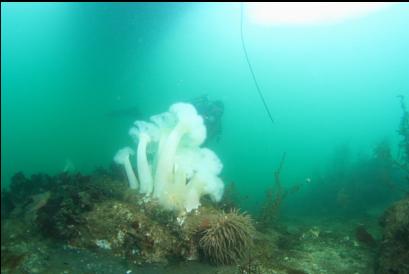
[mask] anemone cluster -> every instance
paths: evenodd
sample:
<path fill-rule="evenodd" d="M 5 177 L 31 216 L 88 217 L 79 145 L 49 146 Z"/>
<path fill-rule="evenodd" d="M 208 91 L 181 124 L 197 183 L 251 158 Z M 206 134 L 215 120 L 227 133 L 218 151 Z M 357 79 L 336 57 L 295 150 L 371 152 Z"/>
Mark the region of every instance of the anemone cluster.
<path fill-rule="evenodd" d="M 164 208 L 181 212 L 188 212 L 199 207 L 201 195 L 209 195 L 212 200 L 216 202 L 221 199 L 225 185 L 218 176 L 222 169 L 222 163 L 214 152 L 209 149 L 201 147 L 206 138 L 206 128 L 202 118 L 197 112 L 193 105 L 186 103 L 176 103 L 171 106 L 168 112 L 150 117 L 151 122 L 139 121 L 135 122 L 129 133 L 134 139 L 137 145 L 136 154 L 136 175 L 133 169 L 130 157 L 135 153 L 131 148 L 127 147 L 120 150 L 113 159 L 119 164 L 123 164 L 129 181 L 130 188 L 135 189 L 148 197 L 156 198 Z"/>
<path fill-rule="evenodd" d="M 253 238 L 255 230 L 249 215 L 242 214 L 234 210 L 228 213 L 221 213 L 211 220 L 209 222 L 206 227 L 201 233 L 201 237 L 199 241 L 199 247 L 204 256 L 212 263 L 218 265 L 225 265 L 235 263 L 245 258 L 253 245 Z"/>

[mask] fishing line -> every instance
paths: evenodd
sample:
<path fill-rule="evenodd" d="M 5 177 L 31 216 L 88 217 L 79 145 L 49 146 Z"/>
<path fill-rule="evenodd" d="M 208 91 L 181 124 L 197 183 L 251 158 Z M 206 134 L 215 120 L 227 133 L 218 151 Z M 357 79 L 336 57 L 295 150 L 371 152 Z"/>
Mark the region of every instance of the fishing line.
<path fill-rule="evenodd" d="M 266 111 L 269 117 L 272 124 L 274 124 L 274 120 L 265 100 L 265 99 L 259 85 L 252 67 L 248 54 L 245 44 L 243 28 L 244 20 L 244 7 L 243 3 L 240 4 L 241 12 L 240 21 L 240 25 L 241 43 L 242 47 L 245 57 L 247 63 L 252 76 L 253 81 L 255 85 L 257 91 Z"/>

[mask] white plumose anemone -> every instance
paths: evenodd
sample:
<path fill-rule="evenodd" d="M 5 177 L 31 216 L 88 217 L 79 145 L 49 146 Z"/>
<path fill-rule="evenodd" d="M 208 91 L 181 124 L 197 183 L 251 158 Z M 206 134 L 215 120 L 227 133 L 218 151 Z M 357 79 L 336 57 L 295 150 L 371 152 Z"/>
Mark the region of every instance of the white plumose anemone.
<path fill-rule="evenodd" d="M 140 184 L 140 193 L 151 195 L 158 200 L 161 205 L 167 209 L 181 212 L 190 211 L 200 206 L 200 198 L 204 195 L 209 195 L 213 201 L 219 202 L 223 194 L 224 185 L 219 176 L 223 166 L 220 160 L 214 152 L 209 149 L 200 147 L 206 139 L 206 128 L 202 118 L 197 112 L 193 105 L 186 103 L 176 103 L 171 106 L 168 112 L 150 117 L 153 123 L 141 121 L 135 122 L 135 127 L 131 128 L 130 132 L 137 144 L 137 168 Z M 127 170 L 131 167 L 128 154 L 128 162 L 125 166 L 129 178 L 134 173 Z M 148 146 L 155 148 L 152 158 L 148 155 L 147 150 Z"/>
<path fill-rule="evenodd" d="M 132 168 L 129 157 L 134 154 L 134 152 L 131 148 L 127 147 L 124 148 L 119 150 L 116 155 L 115 154 L 114 160 L 117 164 L 124 165 L 130 188 L 133 189 L 138 189 L 139 184 L 137 179 Z"/>

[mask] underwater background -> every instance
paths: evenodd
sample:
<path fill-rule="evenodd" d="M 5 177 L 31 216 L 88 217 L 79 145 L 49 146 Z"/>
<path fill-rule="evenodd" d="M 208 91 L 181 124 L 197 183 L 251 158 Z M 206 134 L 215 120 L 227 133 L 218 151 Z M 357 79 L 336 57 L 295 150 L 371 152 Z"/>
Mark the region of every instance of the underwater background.
<path fill-rule="evenodd" d="M 388 7 L 369 16 L 339 23 L 309 26 L 289 26 L 261 27 L 247 22 L 244 29 L 249 55 L 267 103 L 275 120 L 272 126 L 257 94 L 246 64 L 240 41 L 240 4 L 193 3 L 153 4 L 148 3 L 24 4 L 4 3 L 2 7 L 2 64 L 1 102 L 2 186 L 7 185 L 12 175 L 20 170 L 30 174 L 38 171 L 53 173 L 62 171 L 69 160 L 77 170 L 88 172 L 99 166 L 109 166 L 117 149 L 131 141 L 127 133 L 132 122 L 164 111 L 174 102 L 191 100 L 204 94 L 224 102 L 223 131 L 219 142 L 212 145 L 224 164 L 223 176 L 226 181 L 234 181 L 239 189 L 249 195 L 248 207 L 259 199 L 273 179 L 272 172 L 278 166 L 283 152 L 287 154 L 283 181 L 290 185 L 314 176 L 314 172 L 325 171 L 335 150 L 341 146 L 348 146 L 351 158 L 370 156 L 376 144 L 386 139 L 396 151 L 401 110 L 396 95 L 409 93 L 409 35 L 407 31 L 409 6 L 405 3 Z M 131 109 L 114 117 L 110 112 Z"/>
<path fill-rule="evenodd" d="M 402 102 L 409 104 L 409 5 L 405 3 L 394 4 L 365 16 L 329 24 L 260 26 L 244 17 L 244 35 L 249 58 L 268 107 L 274 119 L 271 123 L 253 82 L 243 51 L 240 34 L 240 3 L 1 3 L 1 187 L 7 188 L 13 175 L 20 171 L 28 175 L 40 172 L 56 174 L 68 169 L 90 174 L 95 168 L 110 166 L 118 149 L 133 142 L 127 132 L 135 120 L 146 120 L 152 115 L 164 112 L 175 102 L 188 102 L 206 94 L 210 100 L 221 100 L 224 105 L 220 138 L 210 141 L 208 147 L 216 152 L 223 164 L 221 177 L 226 185 L 233 182 L 239 196 L 238 203 L 243 210 L 257 214 L 269 188 L 274 185 L 274 174 L 285 154 L 281 173 L 282 187 L 290 191 L 283 203 L 282 218 L 303 218 L 307 216 L 335 217 L 371 214 L 377 216 L 394 201 L 404 196 L 408 188 L 402 172 L 385 166 L 379 156 L 380 150 L 394 158 L 399 158 L 402 136 L 398 133 L 404 113 Z"/>

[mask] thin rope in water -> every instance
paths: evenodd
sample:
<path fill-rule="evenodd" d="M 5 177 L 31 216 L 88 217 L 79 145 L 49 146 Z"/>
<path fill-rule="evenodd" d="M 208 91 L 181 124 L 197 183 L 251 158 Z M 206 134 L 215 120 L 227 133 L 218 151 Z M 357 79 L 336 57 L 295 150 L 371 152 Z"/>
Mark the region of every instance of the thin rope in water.
<path fill-rule="evenodd" d="M 241 8 L 240 27 L 241 41 L 242 47 L 245 57 L 247 63 L 250 71 L 257 91 L 266 111 L 269 117 L 272 124 L 274 124 L 274 120 L 270 111 L 268 107 L 262 92 L 260 88 L 254 72 L 251 64 L 245 44 L 243 28 L 244 20 L 244 8 L 243 3 L 241 3 L 240 8 Z"/>

